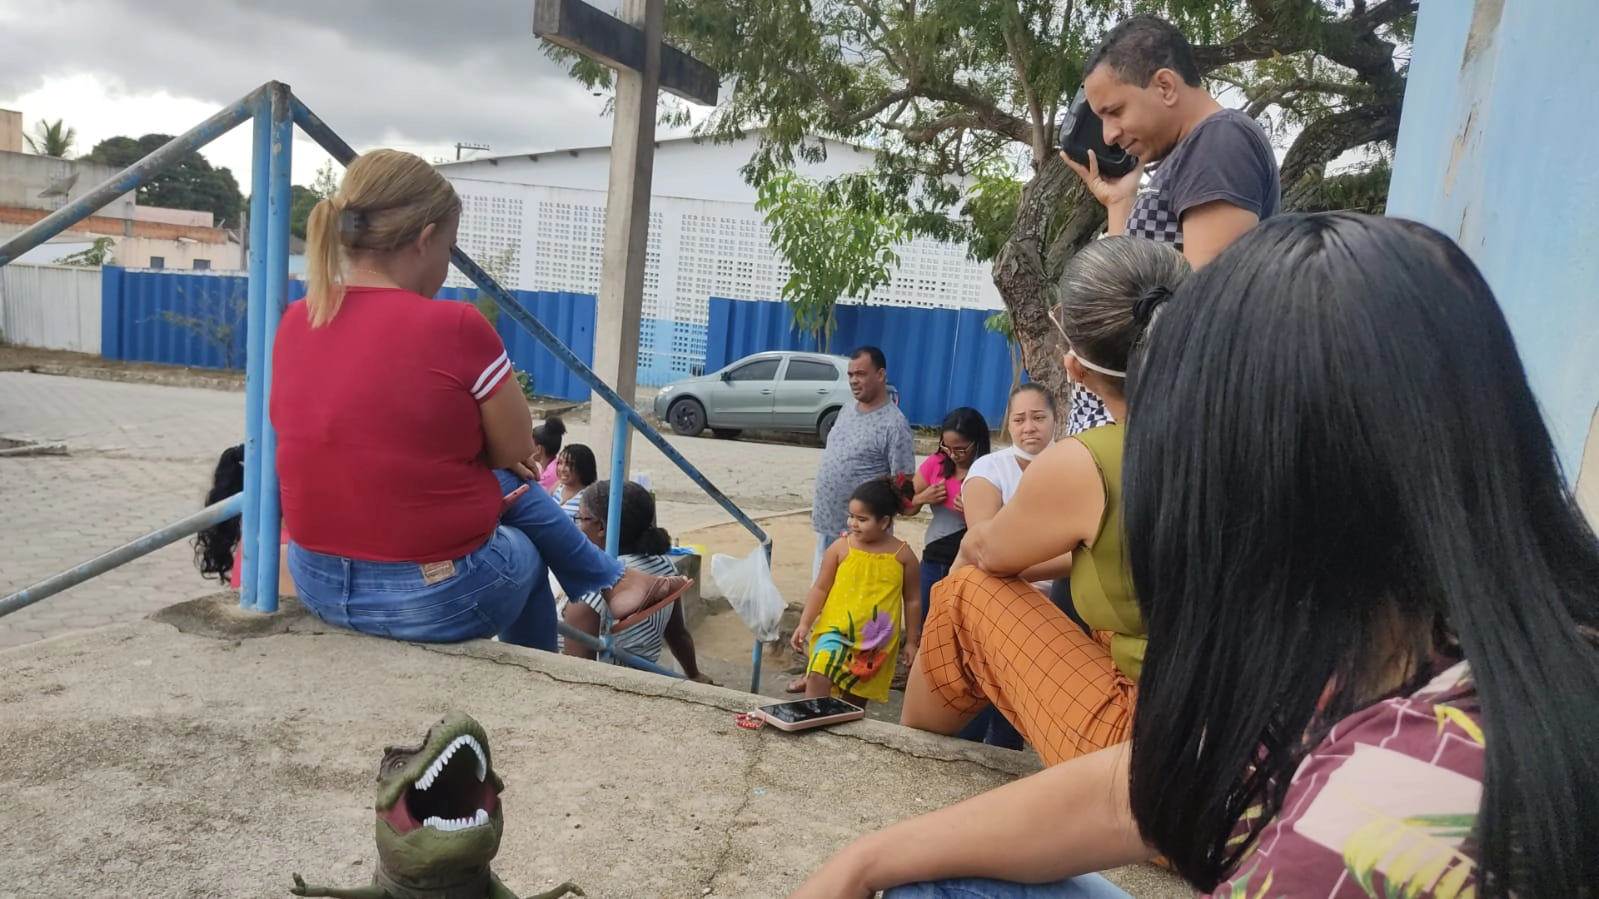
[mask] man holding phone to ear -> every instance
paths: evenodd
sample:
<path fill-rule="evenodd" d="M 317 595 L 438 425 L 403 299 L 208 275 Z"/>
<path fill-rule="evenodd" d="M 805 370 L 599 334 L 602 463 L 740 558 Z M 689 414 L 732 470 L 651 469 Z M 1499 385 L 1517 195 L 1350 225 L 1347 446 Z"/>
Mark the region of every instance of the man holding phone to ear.
<path fill-rule="evenodd" d="M 1261 220 L 1277 213 L 1280 201 L 1279 171 L 1274 152 L 1261 126 L 1242 111 L 1224 108 L 1204 89 L 1191 45 L 1175 26 L 1154 16 L 1139 15 L 1115 25 L 1086 64 L 1083 88 L 1090 106 L 1103 122 L 1103 140 L 1137 157 L 1140 164 L 1121 177 L 1103 177 L 1092 154 L 1086 166 L 1061 153 L 1107 210 L 1109 235 L 1129 234 L 1175 245 L 1197 270 Z M 1143 166 L 1155 164 L 1147 184 L 1142 184 Z"/>

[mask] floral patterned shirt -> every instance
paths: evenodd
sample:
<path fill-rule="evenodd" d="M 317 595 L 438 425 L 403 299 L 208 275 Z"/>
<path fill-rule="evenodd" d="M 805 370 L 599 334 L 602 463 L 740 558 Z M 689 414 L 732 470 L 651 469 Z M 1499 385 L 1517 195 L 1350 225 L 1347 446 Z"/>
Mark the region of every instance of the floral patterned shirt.
<path fill-rule="evenodd" d="M 1394 896 L 1462 899 L 1476 894 L 1476 864 L 1466 841 L 1474 827 L 1482 793 L 1484 743 L 1476 694 L 1466 662 L 1449 668 L 1416 693 L 1375 704 L 1339 722 L 1303 762 L 1294 776 L 1280 816 L 1263 830 L 1256 846 L 1239 864 L 1235 875 L 1210 895 L 1219 899 L 1352 899 L 1359 897 Z"/>

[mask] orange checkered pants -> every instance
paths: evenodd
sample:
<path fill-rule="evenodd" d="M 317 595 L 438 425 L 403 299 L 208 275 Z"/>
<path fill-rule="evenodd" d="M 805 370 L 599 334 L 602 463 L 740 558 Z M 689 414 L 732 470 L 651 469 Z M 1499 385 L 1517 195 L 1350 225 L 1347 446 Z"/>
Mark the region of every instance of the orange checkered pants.
<path fill-rule="evenodd" d="M 934 586 L 917 662 L 933 695 L 958 714 L 975 715 L 991 703 L 999 709 L 1050 766 L 1128 740 L 1137 687 L 1115 664 L 1109 652 L 1109 631 L 1089 637 L 1042 593 L 1019 579 L 1000 578 L 970 566 L 950 574 Z"/>

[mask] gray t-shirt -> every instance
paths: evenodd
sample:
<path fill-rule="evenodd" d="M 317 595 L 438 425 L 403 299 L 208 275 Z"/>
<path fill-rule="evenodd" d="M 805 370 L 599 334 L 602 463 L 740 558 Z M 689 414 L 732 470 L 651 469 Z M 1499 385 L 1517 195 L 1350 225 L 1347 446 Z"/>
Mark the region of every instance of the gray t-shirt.
<path fill-rule="evenodd" d="M 1124 233 L 1174 245 L 1177 250 L 1183 250 L 1182 217 L 1189 210 L 1209 202 L 1222 201 L 1254 213 L 1262 220 L 1278 213 L 1280 200 L 1279 169 L 1270 142 L 1258 123 L 1240 110 L 1222 109 L 1199 123 L 1157 166 L 1139 192 Z"/>
<path fill-rule="evenodd" d="M 912 473 L 915 469 L 911 428 L 898 406 L 886 401 L 882 406 L 863 414 L 856 403 L 850 403 L 841 409 L 836 422 L 828 437 L 815 480 L 812 520 L 814 531 L 819 535 L 837 537 L 846 526 L 850 496 L 859 485 L 874 478 L 899 473 Z"/>

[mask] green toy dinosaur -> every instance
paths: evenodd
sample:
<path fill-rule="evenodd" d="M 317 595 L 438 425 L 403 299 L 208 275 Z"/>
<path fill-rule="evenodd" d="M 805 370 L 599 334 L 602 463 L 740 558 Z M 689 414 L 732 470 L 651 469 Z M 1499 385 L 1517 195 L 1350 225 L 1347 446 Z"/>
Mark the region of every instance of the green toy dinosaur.
<path fill-rule="evenodd" d="M 421 746 L 386 748 L 380 765 L 375 803 L 378 864 L 372 885 L 343 889 L 308 886 L 297 872 L 293 876 L 292 895 L 336 899 L 518 899 L 489 869 L 499 847 L 504 825 L 499 797 L 505 786 L 492 767 L 487 735 L 474 718 L 456 711 L 430 728 Z M 569 895 L 586 895 L 570 882 L 527 899 L 557 899 Z"/>

